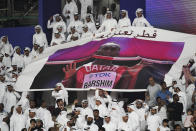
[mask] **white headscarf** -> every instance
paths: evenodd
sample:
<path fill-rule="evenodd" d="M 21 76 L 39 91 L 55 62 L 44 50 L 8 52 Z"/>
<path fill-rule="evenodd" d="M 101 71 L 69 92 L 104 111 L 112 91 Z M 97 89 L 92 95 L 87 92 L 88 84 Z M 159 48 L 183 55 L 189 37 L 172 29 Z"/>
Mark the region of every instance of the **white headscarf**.
<path fill-rule="evenodd" d="M 121 12 L 125 12 L 126 14 L 125 18 L 129 18 L 128 15 L 128 11 L 126 10 L 121 10 Z"/>
<path fill-rule="evenodd" d="M 142 17 L 144 17 L 143 14 L 143 9 L 139 8 L 136 10 L 136 15 L 137 19 L 138 17 L 137 13 L 142 12 Z"/>

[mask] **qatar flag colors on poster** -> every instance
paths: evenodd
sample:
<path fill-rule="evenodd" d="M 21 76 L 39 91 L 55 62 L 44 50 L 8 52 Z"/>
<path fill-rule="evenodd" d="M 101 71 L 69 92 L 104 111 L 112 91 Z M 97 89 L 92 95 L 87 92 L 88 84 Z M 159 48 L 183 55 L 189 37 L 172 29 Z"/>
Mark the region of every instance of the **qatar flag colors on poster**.
<path fill-rule="evenodd" d="M 29 91 L 52 90 L 57 82 L 62 82 L 65 87 L 69 90 L 88 90 L 92 88 L 103 88 L 110 91 L 144 91 L 147 86 L 148 79 L 151 75 L 159 82 L 165 79 L 166 82 L 170 83 L 174 79 L 179 78 L 182 69 L 182 65 L 186 64 L 189 59 L 194 56 L 196 49 L 196 44 L 193 42 L 196 41 L 196 36 L 153 28 L 148 28 L 132 27 L 132 33 L 128 35 L 114 35 L 102 38 L 93 38 L 81 39 L 77 41 L 51 47 L 45 50 L 44 54 L 43 54 L 26 67 L 16 83 L 16 91 Z"/>

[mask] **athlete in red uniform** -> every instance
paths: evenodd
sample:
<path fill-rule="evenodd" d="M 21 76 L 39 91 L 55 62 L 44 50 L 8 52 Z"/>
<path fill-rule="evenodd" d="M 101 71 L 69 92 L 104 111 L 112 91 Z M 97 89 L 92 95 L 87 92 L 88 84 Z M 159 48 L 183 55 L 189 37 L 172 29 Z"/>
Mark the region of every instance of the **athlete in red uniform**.
<path fill-rule="evenodd" d="M 65 87 L 70 88 L 107 88 L 112 89 L 110 88 L 115 88 L 119 89 L 120 88 L 124 89 L 128 89 L 130 84 L 131 78 L 131 77 L 128 71 L 127 72 L 127 67 L 123 66 L 114 65 L 112 64 L 112 60 L 108 60 L 96 58 L 95 61 L 94 61 L 83 66 L 76 70 L 76 63 L 70 64 L 70 66 L 67 65 L 63 70 L 65 73 L 65 78 L 62 83 L 63 83 Z M 114 43 L 107 43 L 103 45 L 102 45 L 98 51 L 97 51 L 96 55 L 108 57 L 115 57 L 119 56 L 120 47 L 118 44 Z"/>

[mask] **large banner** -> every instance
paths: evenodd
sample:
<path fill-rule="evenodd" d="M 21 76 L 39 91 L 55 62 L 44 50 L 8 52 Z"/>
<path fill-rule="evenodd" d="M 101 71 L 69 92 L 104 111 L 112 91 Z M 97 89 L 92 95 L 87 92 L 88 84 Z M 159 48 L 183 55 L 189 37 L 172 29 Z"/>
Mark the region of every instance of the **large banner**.
<path fill-rule="evenodd" d="M 107 90 L 115 90 L 119 91 L 139 89 L 146 89 L 148 83 L 148 79 L 150 76 L 154 77 L 157 82 L 159 82 L 165 79 L 170 82 L 172 78 L 178 77 L 177 73 L 180 73 L 181 67 L 175 65 L 177 60 L 182 66 L 186 61 L 187 55 L 191 57 L 194 52 L 195 46 L 192 46 L 192 40 L 196 38 L 196 36 L 150 28 L 133 28 L 132 34 L 126 35 L 115 35 L 98 39 L 83 39 L 62 45 L 51 47 L 45 51 L 45 53 L 27 67 L 19 78 L 16 84 L 16 90 L 20 91 L 29 90 L 47 90 L 55 87 L 56 82 L 62 82 L 64 86 L 70 90 L 84 90 L 92 88 L 103 88 Z M 177 67 L 178 72 L 175 72 L 175 77 L 172 72 L 176 70 Z M 187 53 L 187 49 L 191 49 Z"/>

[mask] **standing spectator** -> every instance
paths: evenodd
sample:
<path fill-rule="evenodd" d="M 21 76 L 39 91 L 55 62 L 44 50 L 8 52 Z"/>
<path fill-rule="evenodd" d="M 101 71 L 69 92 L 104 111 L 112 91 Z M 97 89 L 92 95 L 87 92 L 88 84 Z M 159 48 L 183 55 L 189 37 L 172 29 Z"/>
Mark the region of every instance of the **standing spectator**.
<path fill-rule="evenodd" d="M 127 108 L 128 113 L 128 117 L 129 117 L 128 121 L 131 126 L 131 129 L 135 131 L 140 131 L 140 122 L 138 114 L 134 111 L 135 109 L 134 105 L 129 105 Z"/>
<path fill-rule="evenodd" d="M 21 48 L 18 46 L 17 45 L 14 49 L 14 54 L 12 60 L 12 65 L 16 65 L 19 72 L 22 72 L 22 70 L 24 67 L 24 62 L 23 55 L 21 53 Z"/>
<path fill-rule="evenodd" d="M 193 103 L 192 100 L 192 96 L 195 89 L 195 85 L 190 81 L 188 81 L 188 87 L 186 89 L 187 105 L 187 110 L 189 107 L 190 109 Z"/>
<path fill-rule="evenodd" d="M 24 127 L 25 129 L 25 124 L 26 120 L 25 122 L 25 117 L 22 112 L 22 108 L 19 104 L 14 110 L 14 112 L 10 119 L 10 131 L 21 131 Z"/>
<path fill-rule="evenodd" d="M 82 32 L 82 28 L 83 24 L 81 20 L 79 19 L 79 15 L 80 14 L 76 13 L 74 14 L 74 18 L 70 23 L 68 27 L 68 30 L 67 30 L 69 34 L 71 31 L 71 27 L 75 27 L 75 30 L 79 33 L 81 34 Z"/>
<path fill-rule="evenodd" d="M 187 114 L 184 124 L 185 131 L 189 131 L 190 130 L 191 131 L 192 130 L 192 126 L 193 126 L 191 121 L 193 117 L 192 112 L 191 108 L 190 110 L 189 108 L 187 111 Z"/>
<path fill-rule="evenodd" d="M 133 22 L 132 25 L 132 26 L 141 27 L 152 27 L 148 21 L 144 18 L 143 13 L 143 9 L 139 8 L 136 10 L 136 17 Z"/>
<path fill-rule="evenodd" d="M 102 103 L 101 99 L 96 99 L 96 104 L 94 108 L 95 109 L 99 110 L 100 117 L 103 117 L 108 114 L 108 110 L 104 104 Z"/>
<path fill-rule="evenodd" d="M 7 88 L 4 99 L 5 110 L 6 112 L 10 112 L 11 111 L 11 107 L 16 105 L 18 101 L 18 100 L 20 97 L 20 96 L 13 88 L 13 84 L 11 83 L 7 83 Z"/>
<path fill-rule="evenodd" d="M 157 131 L 158 128 L 161 124 L 161 119 L 157 114 L 157 108 L 159 107 L 156 106 L 154 107 L 153 108 L 152 106 L 151 111 L 148 117 L 147 118 L 147 124 L 148 128 L 146 128 L 150 131 Z"/>
<path fill-rule="evenodd" d="M 55 32 L 58 32 L 57 28 L 58 26 L 62 26 L 63 28 L 63 32 L 66 32 L 67 28 L 65 23 L 62 18 L 59 14 L 55 14 L 55 15 L 51 17 L 48 21 L 47 27 L 48 29 L 52 29 L 54 35 Z"/>
<path fill-rule="evenodd" d="M 46 48 L 48 47 L 48 42 L 46 36 L 46 35 L 43 31 L 41 26 L 39 25 L 38 25 L 34 27 L 35 29 L 35 34 L 33 36 L 33 45 L 36 44 L 40 46 L 40 47 L 43 46 Z"/>
<path fill-rule="evenodd" d="M 30 54 L 30 50 L 31 51 L 29 47 L 25 47 L 24 52 L 24 56 L 23 56 L 25 68 L 30 62 L 31 64 L 32 59 L 32 55 Z"/>
<path fill-rule="evenodd" d="M 1 53 L 5 55 L 6 54 L 10 56 L 11 57 L 12 56 L 14 51 L 12 46 L 11 43 L 10 44 L 7 36 L 2 36 L 1 39 L 0 43 L 1 43 L 0 47 L 1 45 L 0 49 L 1 47 Z"/>
<path fill-rule="evenodd" d="M 155 97 L 160 97 L 162 101 L 163 100 L 167 103 L 165 104 L 169 104 L 169 98 L 173 97 L 172 96 L 172 93 L 168 91 L 170 90 L 167 89 L 166 82 L 161 82 L 161 85 L 162 89 L 161 90 L 157 92 L 157 96 Z"/>
<path fill-rule="evenodd" d="M 176 94 L 174 94 L 173 97 L 173 102 L 169 104 L 168 105 L 167 109 L 168 113 L 168 117 L 170 122 L 169 121 L 170 125 L 170 128 L 177 124 L 180 124 L 182 127 L 182 120 L 183 108 L 183 104 L 178 102 L 179 100 L 179 96 Z"/>
<path fill-rule="evenodd" d="M 31 52 L 32 59 L 35 59 L 39 54 L 39 45 L 35 43 L 34 42 L 33 48 Z"/>
<path fill-rule="evenodd" d="M 160 99 L 162 98 L 158 97 L 157 98 L 157 103 L 158 109 L 157 110 L 157 114 L 161 119 L 162 120 L 167 119 L 167 109 L 165 103 L 166 102 Z"/>
<path fill-rule="evenodd" d="M 131 125 L 128 123 L 128 118 L 129 120 L 128 114 L 124 114 L 122 115 L 122 119 L 118 124 L 118 130 L 121 131 L 121 130 L 128 131 L 132 131 Z"/>
<path fill-rule="evenodd" d="M 89 9 L 93 10 L 93 0 L 80 0 L 81 6 L 81 19 L 85 19 L 85 18 L 87 14 L 87 8 L 91 8 Z"/>
<path fill-rule="evenodd" d="M 155 78 L 151 77 L 149 79 L 149 84 L 147 88 L 146 97 L 147 103 L 150 107 L 151 106 L 155 105 L 156 101 L 157 93 L 161 90 L 161 86 L 159 84 L 155 83 L 154 79 Z"/>
<path fill-rule="evenodd" d="M 111 121 L 111 117 L 108 115 L 107 114 L 104 118 L 104 124 L 105 125 L 101 126 L 105 128 L 105 131 L 116 131 L 117 129 L 117 125 Z"/>
<path fill-rule="evenodd" d="M 3 103 L 3 100 L 5 95 L 6 89 L 5 78 L 3 74 L 0 74 L 0 103 Z"/>
<path fill-rule="evenodd" d="M 68 27 L 70 23 L 73 19 L 74 14 L 78 12 L 78 8 L 74 0 L 66 0 L 66 3 L 63 9 L 62 13 L 63 15 L 66 19 L 67 27 Z"/>
<path fill-rule="evenodd" d="M 12 63 L 11 56 L 10 57 L 9 52 L 6 51 L 4 54 L 3 60 L 2 63 L 6 68 L 6 69 L 10 68 Z"/>

